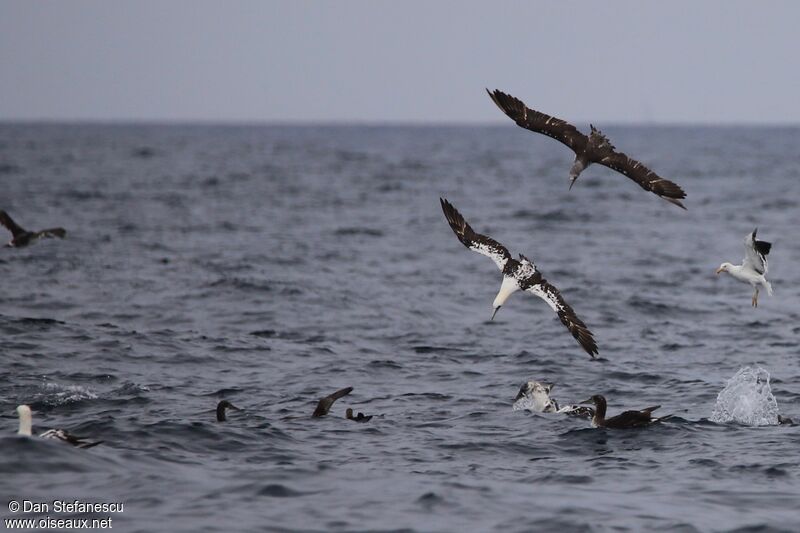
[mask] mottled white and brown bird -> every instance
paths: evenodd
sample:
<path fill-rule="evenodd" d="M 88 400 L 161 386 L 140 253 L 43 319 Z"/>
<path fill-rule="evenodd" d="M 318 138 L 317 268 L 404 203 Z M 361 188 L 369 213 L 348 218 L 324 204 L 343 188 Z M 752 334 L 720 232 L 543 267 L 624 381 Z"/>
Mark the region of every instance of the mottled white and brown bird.
<path fill-rule="evenodd" d="M 763 287 L 771 297 L 773 295 L 772 287 L 765 277 L 768 271 L 767 256 L 771 249 L 771 243 L 756 240 L 757 228 L 752 233 L 747 235 L 744 241 L 745 255 L 742 265 L 734 265 L 728 262 L 722 263 L 715 273 L 719 274 L 725 272 L 738 280 L 749 284 L 755 289 L 751 301 L 753 308 L 758 306 L 759 287 Z"/>
<path fill-rule="evenodd" d="M 37 231 L 28 231 L 19 226 L 5 211 L 0 210 L 0 223 L 12 233 L 12 239 L 5 247 L 24 247 L 32 243 L 41 238 L 48 238 L 53 237 L 64 238 L 67 232 L 61 227 L 48 229 Z"/>
<path fill-rule="evenodd" d="M 444 199 L 440 198 L 441 206 L 448 223 L 460 241 L 468 248 L 490 258 L 502 272 L 503 276 L 501 287 L 493 303 L 492 319 L 511 294 L 521 290 L 534 295 L 545 301 L 558 316 L 560 320 L 587 353 L 593 357 L 599 352 L 592 334 L 582 320 L 578 318 L 573 310 L 565 301 L 556 287 L 546 281 L 533 262 L 520 253 L 519 260 L 513 258 L 506 247 L 489 237 L 476 233 L 454 206 Z"/>
<path fill-rule="evenodd" d="M 616 150 L 607 137 L 592 125 L 589 136 L 582 133 L 574 126 L 563 120 L 529 108 L 522 101 L 499 90 L 491 91 L 487 90 L 490 97 L 499 108 L 522 128 L 554 138 L 571 149 L 575 154 L 575 159 L 569 173 L 570 190 L 582 171 L 594 163 L 600 164 L 626 176 L 643 188 L 684 209 L 685 207 L 680 200 L 685 198 L 685 192 L 676 184 L 661 177 L 641 163 Z"/>

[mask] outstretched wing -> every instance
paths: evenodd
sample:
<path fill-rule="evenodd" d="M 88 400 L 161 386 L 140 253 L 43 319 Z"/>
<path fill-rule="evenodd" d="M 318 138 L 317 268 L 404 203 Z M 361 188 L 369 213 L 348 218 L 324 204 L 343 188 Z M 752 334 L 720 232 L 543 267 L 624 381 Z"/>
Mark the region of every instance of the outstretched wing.
<path fill-rule="evenodd" d="M 639 186 L 684 209 L 686 209 L 680 200 L 686 197 L 685 192 L 676 184 L 659 176 L 654 172 L 640 162 L 633 159 L 622 153 L 616 152 L 612 152 L 611 154 L 596 162 L 626 176 L 636 182 Z"/>
<path fill-rule="evenodd" d="M 15 238 L 20 234 L 27 232 L 14 222 L 8 214 L 4 211 L 0 209 L 0 223 L 10 231 Z"/>
<path fill-rule="evenodd" d="M 587 136 L 578 131 L 574 126 L 563 120 L 528 108 L 522 101 L 499 90 L 492 92 L 487 89 L 488 94 L 498 107 L 521 127 L 537 133 L 543 134 L 555 139 L 564 144 L 577 153 L 584 149 L 588 140 Z"/>
<path fill-rule="evenodd" d="M 564 300 L 557 288 L 552 285 L 545 280 L 541 280 L 541 282 L 531 285 L 523 290 L 533 294 L 544 300 L 557 314 L 561 321 L 587 353 L 592 357 L 599 353 L 597 346 L 592 334 L 586 326 L 583 321 L 578 318 L 574 311 Z"/>
<path fill-rule="evenodd" d="M 757 228 L 755 228 L 753 232 L 746 237 L 744 242 L 746 252 L 743 264 L 751 268 L 761 275 L 766 274 L 768 266 L 766 257 L 771 249 L 771 243 L 763 241 L 756 240 Z"/>
<path fill-rule="evenodd" d="M 353 387 L 347 387 L 334 392 L 334 393 L 319 400 L 318 404 L 312 416 L 315 417 L 319 417 L 327 415 L 334 402 L 344 396 L 348 395 L 353 389 Z"/>
<path fill-rule="evenodd" d="M 456 208 L 445 199 L 440 198 L 441 205 L 445 216 L 450 226 L 460 241 L 467 247 L 472 250 L 488 257 L 493 260 L 496 265 L 502 271 L 511 256 L 510 252 L 501 244 L 489 237 L 474 232 L 470 226 Z"/>

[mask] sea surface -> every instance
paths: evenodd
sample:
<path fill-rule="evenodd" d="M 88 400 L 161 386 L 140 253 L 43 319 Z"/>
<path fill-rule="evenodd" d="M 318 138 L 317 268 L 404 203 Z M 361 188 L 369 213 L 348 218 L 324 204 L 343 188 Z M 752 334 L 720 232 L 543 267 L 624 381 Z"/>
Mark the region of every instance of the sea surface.
<path fill-rule="evenodd" d="M 710 422 L 717 395 L 742 366 L 760 366 L 768 371 L 781 415 L 800 417 L 800 129 L 761 127 L 605 127 L 615 145 L 686 189 L 685 212 L 611 171 L 594 165 L 567 191 L 571 151 L 556 142 L 513 126 L 268 126 L 13 124 L 0 124 L 0 207 L 30 230 L 64 225 L 68 237 L 0 253 L 0 517 L 68 518 L 63 512 L 9 513 L 9 500 L 121 502 L 125 511 L 111 515 L 114 532 L 306 531 L 795 532 L 800 530 L 800 426 L 755 427 Z M 451 200 L 473 227 L 532 259 L 593 331 L 601 351 L 598 360 L 589 359 L 543 301 L 519 292 L 489 321 L 501 276 L 491 261 L 462 247 L 442 216 L 438 198 Z M 595 430 L 584 420 L 511 409 L 519 386 L 530 378 L 555 384 L 552 394 L 563 405 L 603 393 L 611 414 L 657 404 L 674 419 L 643 430 Z M 723 261 L 741 262 L 744 236 L 758 226 L 759 238 L 772 242 L 769 276 L 776 292 L 753 309 L 750 287 L 713 272 Z M 34 408 L 34 429 L 61 428 L 105 442 L 86 451 L 43 439 L 18 438 L 15 407 L 24 402 Z M 346 385 L 355 387 L 325 418 L 310 419 L 318 399 Z M 217 424 L 213 409 L 223 397 L 244 409 Z M 362 425 L 342 418 L 347 406 L 376 417 Z"/>

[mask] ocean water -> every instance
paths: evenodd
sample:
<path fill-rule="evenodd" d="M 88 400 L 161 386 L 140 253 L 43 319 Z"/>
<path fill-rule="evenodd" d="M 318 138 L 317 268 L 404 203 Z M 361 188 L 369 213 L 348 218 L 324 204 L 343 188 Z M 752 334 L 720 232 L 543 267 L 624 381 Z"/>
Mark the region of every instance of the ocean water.
<path fill-rule="evenodd" d="M 800 530 L 800 427 L 719 424 L 709 421 L 718 394 L 743 365 L 768 370 L 780 414 L 800 418 L 800 242 L 800 128 L 604 127 L 616 146 L 683 186 L 688 195 L 684 212 L 609 170 L 591 166 L 568 192 L 569 149 L 515 127 L 333 127 L 2 124 L 0 128 L 0 206 L 30 230 L 63 225 L 68 238 L 0 252 L 0 517 L 69 517 L 55 512 L 10 514 L 8 500 L 121 502 L 125 511 L 111 515 L 116 531 L 499 531 L 676 531 L 796 531 Z M 492 263 L 460 245 L 438 207 L 440 195 L 449 199 L 474 227 L 531 258 L 595 333 L 601 357 L 591 361 L 543 302 L 520 292 L 512 296 L 493 322 L 488 319 L 501 276 Z M 592 430 L 586 420 L 511 410 L 517 390 L 529 378 L 555 383 L 552 395 L 563 405 L 603 393 L 611 414 L 661 403 L 657 414 L 675 414 L 670 422 L 637 431 Z M 773 242 L 769 273 L 776 293 L 752 309 L 750 287 L 713 272 L 722 261 L 740 262 L 743 237 L 757 225 L 761 239 Z M 88 450 L 16 436 L 16 405 L 31 404 L 36 429 L 59 427 L 106 442 Z M 347 385 L 355 388 L 326 418 L 310 419 L 317 399 Z M 214 420 L 214 406 L 223 397 L 243 408 L 221 424 Z M 347 406 L 376 416 L 365 425 L 343 419 Z"/>

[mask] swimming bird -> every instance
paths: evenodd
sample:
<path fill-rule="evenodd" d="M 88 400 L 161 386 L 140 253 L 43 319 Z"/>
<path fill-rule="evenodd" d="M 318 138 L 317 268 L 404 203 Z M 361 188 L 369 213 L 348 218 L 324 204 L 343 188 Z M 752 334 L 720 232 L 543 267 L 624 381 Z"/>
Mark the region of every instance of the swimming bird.
<path fill-rule="evenodd" d="M 600 164 L 626 176 L 643 188 L 680 207 L 686 209 L 680 200 L 686 196 L 680 186 L 661 177 L 641 163 L 616 150 L 607 137 L 592 125 L 590 135 L 586 136 L 574 126 L 563 120 L 529 108 L 522 101 L 499 90 L 492 92 L 487 89 L 489 95 L 496 105 L 519 126 L 534 132 L 546 135 L 557 140 L 571 149 L 576 155 L 569 173 L 570 190 L 582 171 L 594 163 Z"/>
<path fill-rule="evenodd" d="M 607 403 L 604 397 L 600 395 L 595 395 L 581 403 L 584 404 L 594 404 L 596 408 L 591 423 L 592 427 L 602 427 L 616 429 L 643 427 L 667 418 L 667 416 L 658 418 L 652 417 L 652 412 L 659 408 L 660 406 L 649 407 L 641 410 L 629 410 L 608 419 L 605 418 L 607 406 Z"/>
<path fill-rule="evenodd" d="M 520 253 L 519 260 L 514 259 L 506 247 L 489 237 L 476 233 L 457 210 L 447 200 L 440 198 L 441 205 L 445 216 L 450 226 L 460 241 L 468 248 L 490 258 L 503 273 L 503 280 L 499 291 L 493 303 L 492 319 L 512 293 L 522 290 L 543 299 L 557 314 L 561 321 L 587 353 L 592 357 L 599 352 L 592 334 L 583 322 L 578 318 L 573 310 L 565 301 L 556 287 L 548 283 L 530 260 Z"/>
<path fill-rule="evenodd" d="M 358 412 L 357 416 L 354 417 L 352 408 L 347 408 L 346 413 L 346 417 L 348 420 L 352 420 L 356 422 L 367 423 L 374 415 L 365 416 L 362 412 Z"/>
<path fill-rule="evenodd" d="M 314 412 L 311 417 L 321 417 L 327 415 L 335 401 L 349 394 L 353 389 L 353 387 L 347 387 L 337 391 L 330 395 L 320 399 Z"/>
<path fill-rule="evenodd" d="M 64 430 L 58 429 L 51 429 L 39 435 L 40 438 L 59 440 L 80 448 L 89 448 L 100 444 L 104 441 L 89 441 L 82 437 L 75 436 L 70 434 Z M 17 407 L 17 413 L 19 417 L 19 425 L 18 434 L 29 437 L 32 436 L 32 414 L 29 405 L 21 405 Z"/>
<path fill-rule="evenodd" d="M 555 398 L 551 398 L 549 394 L 554 385 L 541 383 L 537 381 L 529 381 L 522 385 L 515 399 L 515 409 L 520 408 L 524 408 L 536 412 L 564 414 L 570 416 L 584 418 L 592 418 L 594 415 L 594 409 L 586 406 L 568 405 L 561 407 Z M 517 407 L 517 402 L 524 400 L 525 407 Z"/>
<path fill-rule="evenodd" d="M 0 210 L 0 223 L 12 233 L 12 239 L 5 247 L 24 247 L 41 238 L 50 237 L 55 237 L 64 238 L 67 232 L 62 228 L 52 228 L 34 232 L 28 231 L 19 226 L 5 211 Z"/>
<path fill-rule="evenodd" d="M 227 420 L 226 415 L 226 409 L 237 410 L 242 410 L 237 407 L 227 400 L 223 400 L 218 403 L 216 410 L 216 417 L 218 422 L 223 422 Z"/>
<path fill-rule="evenodd" d="M 772 287 L 765 277 L 768 271 L 768 264 L 766 256 L 770 253 L 771 243 L 763 241 L 756 240 L 757 228 L 755 228 L 752 233 L 745 238 L 744 243 L 746 253 L 742 265 L 736 265 L 726 262 L 722 263 L 715 273 L 718 274 L 725 272 L 729 274 L 736 279 L 743 282 L 748 283 L 754 288 L 754 292 L 751 302 L 753 307 L 758 307 L 759 286 L 765 288 L 770 296 L 773 294 Z"/>

